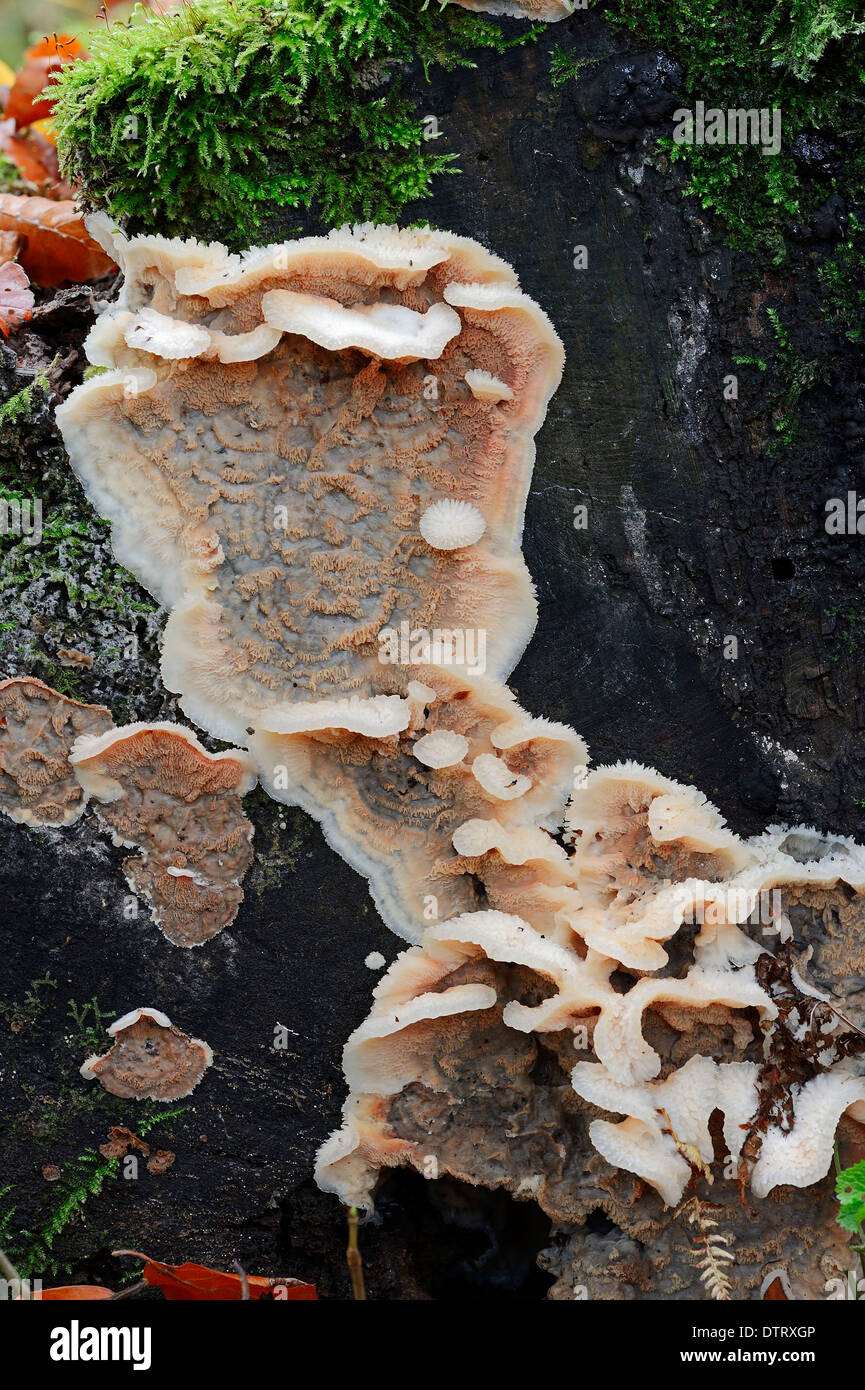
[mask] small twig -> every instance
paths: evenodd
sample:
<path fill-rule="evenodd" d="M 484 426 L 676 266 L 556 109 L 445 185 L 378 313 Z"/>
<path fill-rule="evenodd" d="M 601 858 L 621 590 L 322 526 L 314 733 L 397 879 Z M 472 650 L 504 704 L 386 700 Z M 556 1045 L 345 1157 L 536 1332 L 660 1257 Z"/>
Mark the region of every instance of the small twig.
<path fill-rule="evenodd" d="M 0 1273 L 10 1283 L 15 1281 L 20 1290 L 24 1288 L 23 1282 L 17 1270 L 5 1254 L 0 1248 Z M 29 1290 L 27 1296 L 30 1297 Z"/>
<path fill-rule="evenodd" d="M 363 1272 L 362 1260 L 358 1244 L 358 1212 L 356 1207 L 352 1206 L 348 1212 L 349 1240 L 346 1257 L 351 1279 L 353 1294 L 355 1301 L 366 1301 L 366 1295 Z"/>
<path fill-rule="evenodd" d="M 238 1260 L 233 1260 L 234 1267 L 238 1273 L 241 1283 L 242 1295 L 241 1293 L 242 1301 L 250 1301 L 250 1292 L 248 1278 L 245 1270 Z"/>
<path fill-rule="evenodd" d="M 148 1281 L 142 1279 L 131 1285 L 113 1293 L 112 1296 L 112 1301 L 116 1301 L 125 1298 L 129 1297 L 148 1287 Z"/>
<path fill-rule="evenodd" d="M 817 999 L 812 1008 L 809 1023 L 813 1020 L 813 1015 L 820 1004 L 825 1004 L 825 1006 L 853 1032 L 865 1038 L 865 1031 L 858 1027 L 839 1010 L 827 1000 L 821 999 Z"/>

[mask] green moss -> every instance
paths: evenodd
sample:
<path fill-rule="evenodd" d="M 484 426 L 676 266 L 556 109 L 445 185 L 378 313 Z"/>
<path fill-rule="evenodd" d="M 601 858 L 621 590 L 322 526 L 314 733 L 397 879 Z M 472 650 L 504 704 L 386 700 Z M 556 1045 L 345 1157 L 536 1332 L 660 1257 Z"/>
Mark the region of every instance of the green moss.
<path fill-rule="evenodd" d="M 805 359 L 792 340 L 777 311 L 768 307 L 767 313 L 776 343 L 776 368 L 780 377 L 781 384 L 774 416 L 774 426 L 781 443 L 785 445 L 791 444 L 799 433 L 799 407 L 802 399 L 815 385 L 828 379 L 828 369 L 817 359 Z"/>
<path fill-rule="evenodd" d="M 46 971 L 44 977 L 29 982 L 22 1001 L 0 1001 L 0 1024 L 7 1026 L 12 1033 L 20 1033 L 33 1027 L 39 1022 L 49 1005 L 49 998 L 42 991 L 57 988 L 57 981 Z"/>
<path fill-rule="evenodd" d="M 34 186 L 24 179 L 14 161 L 4 152 L 0 151 L 0 193 L 8 193 L 18 195 L 34 192 Z"/>
<path fill-rule="evenodd" d="M 31 419 L 34 407 L 34 396 L 40 392 L 47 400 L 51 390 L 48 374 L 50 368 L 45 372 L 39 373 L 29 384 L 0 405 L 0 427 L 5 428 Z"/>
<path fill-rule="evenodd" d="M 822 286 L 822 308 L 830 324 L 851 342 L 859 343 L 863 340 L 865 311 L 865 231 L 856 217 L 851 215 L 846 239 L 838 248 L 835 254 L 820 267 L 818 272 Z"/>
<path fill-rule="evenodd" d="M 33 587 L 57 586 L 64 590 L 69 601 L 98 615 L 109 612 L 130 616 L 155 611 L 156 605 L 140 597 L 141 591 L 133 578 L 118 565 L 105 562 L 105 548 L 108 541 L 108 522 L 85 518 L 76 504 L 49 505 L 42 523 L 42 538 L 38 544 L 30 544 L 28 537 L 14 535 L 0 536 L 0 609 L 9 614 L 24 590 Z M 0 486 L 0 500 L 21 500 L 31 494 Z"/>
<path fill-rule="evenodd" d="M 264 220 L 280 208 L 312 210 L 326 222 L 394 219 L 408 202 L 428 195 L 434 175 L 454 169 L 455 155 L 436 153 L 412 100 L 402 95 L 400 79 L 404 66 L 417 60 L 423 69 L 471 65 L 470 50 L 483 46 L 501 51 L 535 32 L 525 29 L 512 41 L 486 19 L 431 0 L 198 0 L 164 16 L 137 8 L 128 24 L 115 22 L 92 42 L 90 59 L 68 66 L 59 83 L 55 118 L 63 170 L 94 201 L 139 229 L 217 237 L 239 247 L 255 239 Z"/>
<path fill-rule="evenodd" d="M 604 11 L 608 21 L 630 29 L 643 45 L 661 48 L 684 66 L 681 107 L 692 108 L 698 99 L 717 109 L 781 108 L 782 116 L 782 152 L 765 157 L 758 146 L 690 146 L 662 140 L 672 159 L 687 163 L 689 179 L 685 189 L 717 215 L 731 244 L 747 247 L 777 262 L 785 256 L 784 231 L 793 220 L 805 220 L 837 187 L 862 190 L 865 161 L 863 154 L 862 84 L 865 67 L 865 21 L 857 15 L 857 0 L 691 0 L 606 0 Z M 835 173 L 811 178 L 796 168 L 790 146 L 799 132 L 816 130 L 843 145 Z M 552 79 L 568 75 L 567 55 L 560 55 Z"/>
<path fill-rule="evenodd" d="M 0 1216 L 0 1230 L 8 1244 L 8 1253 L 22 1277 L 52 1277 L 71 1268 L 71 1263 L 55 1250 L 55 1245 L 73 1223 L 83 1220 L 83 1209 L 91 1199 L 99 1196 L 108 1180 L 120 1176 L 122 1160 L 106 1157 L 95 1148 L 83 1153 L 64 1166 L 63 1176 L 52 1193 L 51 1204 L 34 1229 L 24 1229 L 13 1233 L 14 1190 L 7 1185 L 0 1193 L 10 1204 Z M 141 1139 L 156 1126 L 168 1124 L 186 1111 L 187 1106 L 159 1109 L 151 1105 L 138 1112 L 133 1122 L 134 1131 Z"/>
<path fill-rule="evenodd" d="M 64 1038 L 65 1045 L 74 1053 L 82 1052 L 89 1055 L 100 1051 L 105 1047 L 107 1021 L 114 1017 L 113 1010 L 103 1010 L 99 1004 L 97 998 L 93 997 L 80 1006 L 75 1000 L 68 1000 L 68 1014 L 72 1024 L 71 1030 Z"/>
<path fill-rule="evenodd" d="M 844 607 L 836 605 L 826 611 L 826 618 L 834 623 L 831 659 L 834 663 L 845 657 L 858 657 L 865 642 L 865 612 L 850 606 Z"/>

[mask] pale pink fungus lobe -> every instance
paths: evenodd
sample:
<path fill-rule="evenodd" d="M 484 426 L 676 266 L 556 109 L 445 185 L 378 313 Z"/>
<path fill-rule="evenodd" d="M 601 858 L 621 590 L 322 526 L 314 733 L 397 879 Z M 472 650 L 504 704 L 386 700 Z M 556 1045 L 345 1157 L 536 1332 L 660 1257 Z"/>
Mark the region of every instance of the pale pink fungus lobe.
<path fill-rule="evenodd" d="M 102 706 L 85 704 L 66 697 L 33 677 L 17 677 L 0 682 L 0 809 L 14 821 L 36 827 L 69 825 L 79 819 L 85 807 L 86 796 L 70 763 L 69 756 L 72 745 L 79 736 L 97 736 L 113 726 L 110 711 Z"/>
<path fill-rule="evenodd" d="M 252 827 L 243 810 L 242 797 L 256 782 L 248 754 L 238 749 L 211 755 L 183 726 L 160 723 L 123 726 L 96 738 L 80 738 L 71 754 L 73 767 L 101 825 L 111 834 L 115 843 L 141 852 L 123 863 L 129 887 L 148 903 L 154 920 L 169 940 L 178 945 L 197 947 L 233 922 L 243 897 L 241 881 L 252 860 Z"/>
<path fill-rule="evenodd" d="M 213 1060 L 212 1050 L 204 1041 L 186 1035 L 161 1011 L 150 1008 L 137 1008 L 117 1020 L 107 1030 L 115 1043 L 105 1055 L 88 1057 L 80 1070 L 86 1080 L 98 1080 L 106 1091 L 124 1098 L 140 1100 L 171 1101 L 190 1095 Z"/>

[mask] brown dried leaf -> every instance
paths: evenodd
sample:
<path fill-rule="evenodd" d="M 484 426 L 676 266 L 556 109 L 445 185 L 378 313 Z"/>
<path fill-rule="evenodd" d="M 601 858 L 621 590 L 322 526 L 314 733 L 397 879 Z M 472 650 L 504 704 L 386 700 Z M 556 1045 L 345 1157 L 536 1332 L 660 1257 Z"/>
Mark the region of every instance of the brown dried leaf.
<path fill-rule="evenodd" d="M 65 66 L 85 56 L 86 52 L 77 39 L 64 35 L 52 35 L 27 50 L 24 56 L 24 63 L 11 88 L 4 109 L 4 115 L 13 118 L 21 128 L 52 114 L 53 100 L 50 96 L 42 96 L 43 90 L 55 82 L 57 73 Z"/>
<path fill-rule="evenodd" d="M 0 194 L 0 231 L 14 231 L 20 240 L 19 261 L 35 283 L 44 287 L 52 287 L 99 278 L 115 268 L 115 264 L 90 236 L 72 200 L 55 201 L 41 197 Z"/>
<path fill-rule="evenodd" d="M 29 280 L 21 266 L 13 262 L 7 262 L 0 266 L 0 331 L 7 337 L 12 330 L 31 318 L 35 301 L 30 286 Z"/>
<path fill-rule="evenodd" d="M 251 1301 L 266 1297 L 279 1301 L 288 1300 L 316 1301 L 317 1297 L 315 1286 L 290 1278 L 271 1278 L 249 1275 L 242 1280 L 239 1275 L 216 1271 L 201 1265 L 190 1263 L 174 1266 L 153 1260 L 140 1252 L 119 1249 L 114 1255 L 129 1255 L 146 1261 L 141 1277 L 148 1283 L 162 1289 L 165 1298 L 171 1301 L 243 1301 L 245 1282 Z"/>

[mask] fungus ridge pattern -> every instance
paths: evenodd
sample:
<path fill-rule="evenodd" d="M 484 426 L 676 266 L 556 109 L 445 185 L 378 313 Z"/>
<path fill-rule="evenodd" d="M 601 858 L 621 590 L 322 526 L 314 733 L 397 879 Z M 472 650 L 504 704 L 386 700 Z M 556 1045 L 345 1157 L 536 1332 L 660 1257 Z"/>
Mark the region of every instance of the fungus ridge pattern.
<path fill-rule="evenodd" d="M 347 1043 L 345 1123 L 318 1154 L 317 1180 L 348 1203 L 369 1208 L 381 1169 L 405 1163 L 533 1197 L 572 1236 L 590 1210 L 605 1209 L 624 1232 L 656 1251 L 655 1276 L 679 1267 L 669 1213 L 699 1168 L 724 1160 L 729 1221 L 738 1221 L 739 1186 L 788 1206 L 827 1171 L 837 1123 L 865 1123 L 862 1064 L 865 851 L 848 839 L 828 843 L 807 826 L 740 840 L 701 794 L 631 762 L 592 770 L 578 734 L 523 712 L 503 683 L 534 627 L 534 599 L 519 547 L 536 431 L 561 372 L 562 349 L 543 313 L 518 290 L 512 271 L 465 238 L 364 227 L 232 257 L 221 248 L 149 238 L 106 241 L 127 275 L 123 294 L 90 335 L 90 357 L 110 371 L 80 387 L 58 413 L 73 465 L 96 506 L 111 520 L 116 554 L 170 609 L 162 672 L 188 715 L 214 734 L 245 742 L 267 791 L 316 815 L 332 845 L 367 877 L 386 922 L 412 944 L 379 982 L 371 1015 Z M 417 660 L 398 639 L 382 662 L 381 628 L 413 638 L 436 627 L 487 634 L 487 673 L 421 643 Z M 442 500 L 470 502 L 486 524 L 473 544 L 439 551 L 421 536 L 420 517 Z M 812 1290 L 819 1261 L 839 1258 L 840 1233 L 821 1224 L 802 1259 L 784 1245 L 801 1287 Z M 766 1229 L 795 1230 L 768 1211 Z M 780 1077 L 778 1094 L 766 1098 L 767 1076 Z M 762 1272 L 744 1260 L 748 1289 Z"/>

